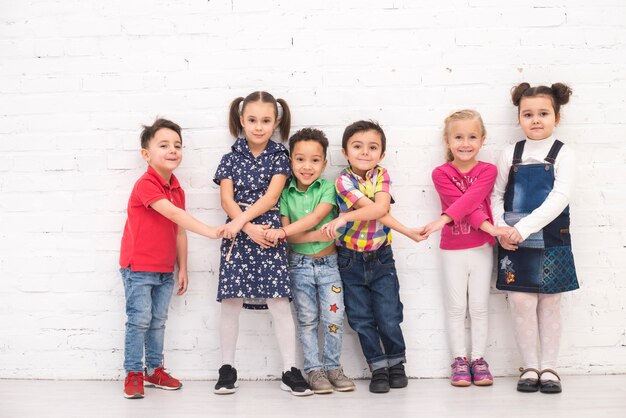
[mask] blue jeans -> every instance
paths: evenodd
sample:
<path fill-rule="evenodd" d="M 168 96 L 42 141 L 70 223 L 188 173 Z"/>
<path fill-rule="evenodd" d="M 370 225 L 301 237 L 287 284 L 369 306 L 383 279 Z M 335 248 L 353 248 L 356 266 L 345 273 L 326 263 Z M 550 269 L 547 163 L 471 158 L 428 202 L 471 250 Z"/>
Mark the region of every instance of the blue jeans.
<path fill-rule="evenodd" d="M 342 281 L 337 268 L 337 255 L 333 254 L 323 257 L 315 258 L 292 252 L 289 256 L 289 267 L 292 291 L 295 305 L 298 325 L 298 332 L 303 349 L 304 361 L 304 371 L 308 372 L 322 368 L 329 370 L 340 367 L 340 359 L 342 343 L 344 308 Z M 318 336 L 318 326 L 321 321 L 324 335 L 323 361 L 320 363 Z"/>
<path fill-rule="evenodd" d="M 384 367 L 390 367 L 406 361 L 405 354 L 405 343 L 400 325 L 403 319 L 403 306 L 400 300 L 399 291 L 399 283 L 391 246 L 387 245 L 375 251 L 359 252 L 340 247 L 338 249 L 338 263 L 341 276 L 345 289 L 345 305 L 349 324 L 358 335 L 363 353 L 371 370 L 375 370 Z"/>
<path fill-rule="evenodd" d="M 129 268 L 120 269 L 124 283 L 126 302 L 126 310 L 127 318 L 125 336 L 125 353 L 124 367 L 127 373 L 143 371 L 143 356 L 145 347 L 146 365 L 150 370 L 162 366 L 165 325 L 167 318 L 169 305 L 174 287 L 173 273 L 137 272 L 133 271 Z"/>

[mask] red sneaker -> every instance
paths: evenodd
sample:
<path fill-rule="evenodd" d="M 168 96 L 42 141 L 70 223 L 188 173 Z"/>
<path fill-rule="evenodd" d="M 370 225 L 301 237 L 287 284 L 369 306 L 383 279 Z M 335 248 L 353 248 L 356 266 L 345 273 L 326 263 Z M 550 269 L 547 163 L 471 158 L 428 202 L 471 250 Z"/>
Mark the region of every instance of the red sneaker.
<path fill-rule="evenodd" d="M 151 376 L 146 373 L 145 380 L 145 386 L 152 386 L 163 389 L 168 390 L 176 390 L 181 388 L 182 386 L 181 382 L 177 379 L 168 374 L 163 367 L 160 367 L 155 369 L 154 373 Z"/>
<path fill-rule="evenodd" d="M 142 372 L 129 372 L 125 380 L 124 387 L 124 397 L 128 399 L 135 399 L 144 397 L 144 376 Z"/>

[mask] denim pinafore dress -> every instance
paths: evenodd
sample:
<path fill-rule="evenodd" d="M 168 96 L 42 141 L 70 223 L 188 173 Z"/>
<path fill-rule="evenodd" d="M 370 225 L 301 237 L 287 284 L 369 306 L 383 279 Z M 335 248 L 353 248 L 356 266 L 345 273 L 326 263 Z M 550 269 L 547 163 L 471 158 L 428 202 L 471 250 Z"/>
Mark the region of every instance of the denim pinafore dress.
<path fill-rule="evenodd" d="M 579 289 L 571 246 L 569 207 L 568 205 L 563 212 L 541 230 L 532 234 L 514 251 L 507 250 L 498 245 L 498 276 L 496 286 L 499 290 L 552 294 Z M 555 178 L 554 171 L 554 163 L 563 143 L 557 139 L 545 159 L 545 163 L 521 165 L 525 140 L 516 143 L 504 199 L 505 221 L 508 225 L 513 226 L 543 203 L 553 188 Z"/>

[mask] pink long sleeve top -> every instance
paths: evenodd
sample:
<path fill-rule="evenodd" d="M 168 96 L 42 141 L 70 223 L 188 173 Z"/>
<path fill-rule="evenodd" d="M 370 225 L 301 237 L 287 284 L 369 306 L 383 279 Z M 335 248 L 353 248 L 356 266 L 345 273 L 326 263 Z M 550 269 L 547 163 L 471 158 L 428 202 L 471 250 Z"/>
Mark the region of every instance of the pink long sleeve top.
<path fill-rule="evenodd" d="M 432 170 L 432 180 L 441 200 L 442 212 L 454 220 L 443 227 L 441 234 L 440 249 L 453 250 L 473 248 L 486 244 L 495 245 L 495 238 L 478 228 L 486 219 L 493 224 L 493 218 L 490 203 L 490 197 L 497 174 L 497 169 L 495 165 L 484 162 L 480 162 L 467 173 L 463 173 L 451 163 L 448 162 Z"/>

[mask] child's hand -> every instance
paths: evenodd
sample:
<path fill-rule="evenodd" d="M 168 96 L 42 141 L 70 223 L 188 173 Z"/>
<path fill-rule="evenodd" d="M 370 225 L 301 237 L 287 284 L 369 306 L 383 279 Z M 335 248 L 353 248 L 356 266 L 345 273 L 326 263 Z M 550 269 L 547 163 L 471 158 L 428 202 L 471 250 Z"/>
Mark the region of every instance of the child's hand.
<path fill-rule="evenodd" d="M 446 225 L 447 221 L 444 217 L 440 217 L 426 225 L 421 229 L 423 229 L 422 234 L 424 236 L 423 240 L 424 239 L 428 238 L 431 234 L 436 232 L 440 230 Z"/>
<path fill-rule="evenodd" d="M 177 295 L 182 295 L 187 291 L 188 287 L 188 274 L 186 270 L 179 270 L 178 273 L 178 288 Z"/>
<path fill-rule="evenodd" d="M 428 235 L 424 234 L 424 227 L 418 227 L 414 228 L 409 228 L 407 235 L 411 239 L 416 242 L 420 242 L 427 239 Z"/>
<path fill-rule="evenodd" d="M 511 235 L 514 232 L 515 228 L 508 226 L 494 226 L 494 228 L 491 233 L 492 236 L 497 237 L 507 237 Z"/>
<path fill-rule="evenodd" d="M 336 230 L 346 225 L 347 221 L 340 214 L 337 218 L 329 222 L 322 226 L 321 230 L 325 233 L 327 237 L 334 240 L 336 237 Z"/>
<path fill-rule="evenodd" d="M 518 247 L 515 242 L 510 241 L 508 237 L 506 236 L 501 236 L 497 238 L 501 246 L 505 249 L 511 251 L 515 251 Z"/>
<path fill-rule="evenodd" d="M 264 235 L 265 239 L 271 242 L 275 245 L 276 244 L 280 241 L 286 238 L 286 235 L 284 229 L 280 228 L 282 229 L 268 229 L 264 231 Z"/>
<path fill-rule="evenodd" d="M 233 239 L 237 234 L 243 227 L 246 223 L 242 224 L 242 221 L 237 220 L 240 218 L 234 218 L 236 219 L 232 220 L 224 226 L 223 234 L 222 235 L 224 238 Z"/>
<path fill-rule="evenodd" d="M 247 234 L 253 241 L 265 249 L 272 247 L 273 243 L 265 238 L 265 232 L 269 227 L 269 225 L 260 225 L 249 223 L 243 228 L 243 232 Z"/>

